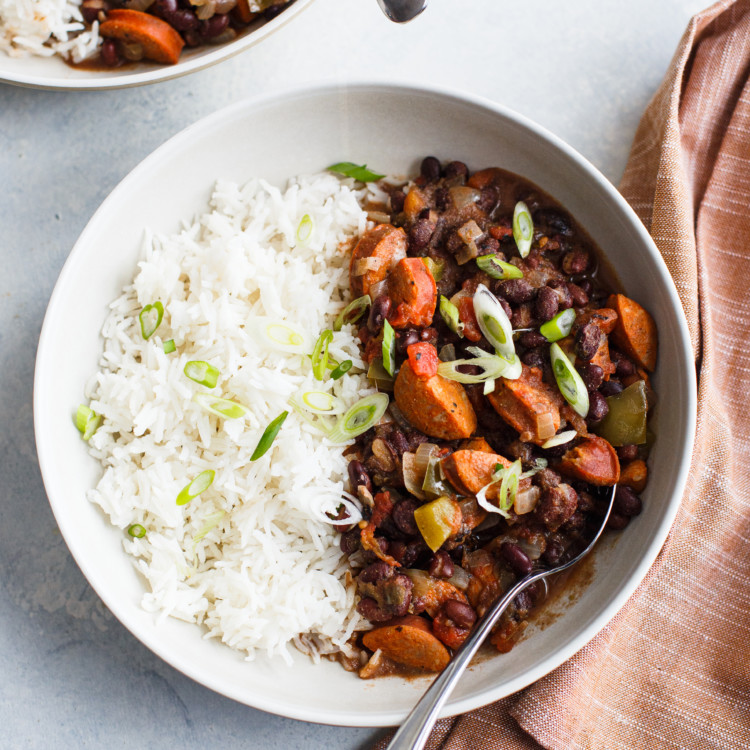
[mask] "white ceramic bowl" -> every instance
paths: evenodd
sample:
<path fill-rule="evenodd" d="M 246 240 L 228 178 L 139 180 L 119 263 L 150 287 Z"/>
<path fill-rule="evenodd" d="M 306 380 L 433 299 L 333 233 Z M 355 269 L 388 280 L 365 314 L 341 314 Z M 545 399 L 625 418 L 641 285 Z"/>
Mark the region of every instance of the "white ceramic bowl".
<path fill-rule="evenodd" d="M 34 88 L 60 90 L 99 90 L 125 88 L 172 79 L 208 67 L 231 57 L 258 43 L 291 20 L 314 0 L 298 0 L 268 22 L 259 22 L 251 26 L 233 41 L 219 45 L 207 45 L 196 48 L 185 47 L 176 65 L 163 65 L 145 61 L 119 68 L 90 71 L 69 66 L 58 56 L 48 57 L 28 56 L 12 58 L 0 50 L 0 82 Z"/>
<path fill-rule="evenodd" d="M 611 184 L 580 156 L 554 136 L 520 116 L 488 102 L 440 91 L 386 85 L 366 84 L 301 90 L 246 102 L 227 108 L 183 131 L 153 153 L 114 190 L 87 225 L 63 269 L 49 305 L 38 349 L 34 397 L 36 438 L 41 468 L 52 508 L 73 556 L 106 605 L 132 633 L 167 662 L 210 688 L 256 708 L 304 720 L 343 725 L 391 725 L 403 718 L 429 681 L 394 678 L 365 682 L 331 662 L 315 666 L 300 656 L 293 668 L 261 658 L 251 664 L 222 644 L 205 640 L 199 627 L 171 620 L 160 625 L 138 606 L 144 586 L 121 547 L 121 535 L 84 496 L 100 474 L 70 420 L 88 378 L 96 369 L 101 343 L 99 332 L 108 304 L 133 276 L 145 226 L 170 232 L 204 205 L 216 177 L 243 181 L 257 174 L 278 182 L 296 173 L 318 170 L 338 161 L 351 160 L 391 174 L 413 172 L 424 155 L 463 160 L 473 169 L 498 165 L 530 178 L 568 207 L 605 251 L 628 292 L 654 315 L 660 332 L 659 366 L 653 380 L 659 399 L 655 428 L 659 434 L 651 458 L 652 471 L 642 513 L 613 544 L 614 534 L 598 550 L 594 579 L 575 602 L 543 630 L 533 626 L 511 653 L 487 659 L 467 672 L 444 712 L 444 716 L 473 709 L 521 689 L 570 658 L 607 624 L 640 582 L 663 544 L 680 501 L 692 447 L 696 409 L 694 371 L 687 330 L 678 298 L 662 259 L 640 222 Z"/>

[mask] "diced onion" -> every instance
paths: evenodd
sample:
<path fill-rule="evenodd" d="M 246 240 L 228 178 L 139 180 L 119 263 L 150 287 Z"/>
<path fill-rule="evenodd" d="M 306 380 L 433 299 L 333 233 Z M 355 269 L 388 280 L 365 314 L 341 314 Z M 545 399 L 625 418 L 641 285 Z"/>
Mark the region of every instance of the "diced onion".
<path fill-rule="evenodd" d="M 479 201 L 481 197 L 481 191 L 477 189 L 466 186 L 456 186 L 449 188 L 449 194 L 454 207 L 459 210 Z"/>
<path fill-rule="evenodd" d="M 501 304 L 485 285 L 479 284 L 473 298 L 474 309 L 478 324 L 483 334 L 495 349 L 498 354 L 510 360 L 515 354 L 512 325 Z"/>
<path fill-rule="evenodd" d="M 534 226 L 532 217 L 527 205 L 523 202 L 519 201 L 515 206 L 513 220 L 512 224 L 513 228 L 513 235 L 520 255 L 524 259 L 529 253 L 533 239 Z"/>
<path fill-rule="evenodd" d="M 461 591 L 466 591 L 472 578 L 466 570 L 455 564 L 453 575 L 446 580 Z"/>
<path fill-rule="evenodd" d="M 381 281 L 371 285 L 368 294 L 369 298 L 373 301 L 378 297 L 382 295 L 387 295 L 388 291 L 389 277 L 387 277 Z"/>
<path fill-rule="evenodd" d="M 539 499 L 541 492 L 539 487 L 532 485 L 521 491 L 517 491 L 514 502 L 514 510 L 517 515 L 522 515 L 533 511 Z"/>
<path fill-rule="evenodd" d="M 368 257 L 366 258 L 362 258 L 355 260 L 352 270 L 354 276 L 361 276 L 372 270 L 378 270 L 384 262 L 383 259 L 376 257 Z"/>
<path fill-rule="evenodd" d="M 367 376 L 379 390 L 391 392 L 394 388 L 394 380 L 385 369 L 381 358 L 374 358 L 370 364 L 368 369 Z"/>
<path fill-rule="evenodd" d="M 553 371 L 559 389 L 564 398 L 580 416 L 585 417 L 589 410 L 589 398 L 587 389 L 582 379 L 569 359 L 557 343 L 552 343 L 550 347 L 550 354 Z"/>
<path fill-rule="evenodd" d="M 426 472 L 432 457 L 438 449 L 438 445 L 427 442 L 419 445 L 415 452 L 415 459 L 417 468 L 423 478 Z"/>
<path fill-rule="evenodd" d="M 449 361 L 456 359 L 456 355 L 455 346 L 452 344 L 445 344 L 440 350 L 438 354 L 439 360 L 444 362 Z"/>
<path fill-rule="evenodd" d="M 404 485 L 407 491 L 420 500 L 424 500 L 428 497 L 422 490 L 422 484 L 424 480 L 424 473 L 419 470 L 416 459 L 415 453 L 410 452 L 406 452 L 401 455 Z"/>

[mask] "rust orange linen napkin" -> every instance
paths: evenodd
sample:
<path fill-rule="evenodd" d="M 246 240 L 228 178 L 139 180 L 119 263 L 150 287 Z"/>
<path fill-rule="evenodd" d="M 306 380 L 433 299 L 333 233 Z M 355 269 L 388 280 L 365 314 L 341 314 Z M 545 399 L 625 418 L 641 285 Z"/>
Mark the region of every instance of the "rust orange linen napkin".
<path fill-rule="evenodd" d="M 750 748 L 750 49 L 750 0 L 723 0 L 691 19 L 663 84 L 646 111 L 636 135 L 621 190 L 649 230 L 670 269 L 687 316 L 699 369 L 698 424 L 692 474 L 674 527 L 655 564 L 627 605 L 602 633 L 572 659 L 524 691 L 473 713 L 439 722 L 427 746 L 433 750 L 501 749 L 506 750 L 693 750 Z"/>

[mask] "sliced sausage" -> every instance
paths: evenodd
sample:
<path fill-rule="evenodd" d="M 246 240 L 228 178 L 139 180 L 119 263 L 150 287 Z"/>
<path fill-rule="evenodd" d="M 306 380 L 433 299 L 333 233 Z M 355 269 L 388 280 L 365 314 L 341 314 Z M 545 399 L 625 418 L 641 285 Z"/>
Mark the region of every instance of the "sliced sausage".
<path fill-rule="evenodd" d="M 490 483 L 497 464 L 507 467 L 512 464 L 509 460 L 498 454 L 485 452 L 478 450 L 459 450 L 444 458 L 441 462 L 441 467 L 446 477 L 459 493 L 471 496 L 476 494 L 485 486 Z M 495 484 L 488 488 L 486 495 L 487 499 L 496 499 L 498 495 L 499 485 Z"/>
<path fill-rule="evenodd" d="M 617 483 L 620 478 L 620 466 L 616 451 L 608 441 L 598 436 L 589 435 L 577 445 L 566 452 L 555 467 L 560 472 L 574 478 L 600 486 L 609 486 Z"/>
<path fill-rule="evenodd" d="M 394 385 L 394 394 L 397 405 L 405 417 L 415 428 L 429 436 L 445 440 L 456 440 L 470 437 L 476 429 L 477 421 L 476 415 L 462 385 L 438 374 L 426 380 L 419 379 L 407 359 L 401 366 Z"/>
<path fill-rule="evenodd" d="M 124 9 L 113 9 L 107 13 L 106 19 L 99 27 L 100 34 L 104 37 L 113 38 L 128 42 L 140 44 L 143 49 L 145 57 L 156 62 L 167 64 L 177 64 L 184 42 L 179 33 L 165 21 L 150 14 L 136 10 Z"/>
<path fill-rule="evenodd" d="M 645 488 L 648 478 L 648 469 L 646 463 L 640 459 L 636 459 L 631 461 L 621 469 L 619 484 L 625 486 L 629 487 L 637 493 L 641 493 Z"/>
<path fill-rule="evenodd" d="M 427 269 L 421 258 L 404 258 L 394 266 L 388 277 L 388 291 L 392 304 L 388 319 L 394 328 L 405 328 L 410 326 L 421 327 L 429 326 L 432 322 L 437 302 L 437 288 L 433 276 Z"/>
<path fill-rule="evenodd" d="M 522 375 L 517 380 L 497 379 L 494 393 L 488 394 L 488 399 L 497 413 L 509 424 L 520 433 L 520 441 L 531 442 L 540 445 L 557 433 L 561 423 L 560 408 L 564 402 L 558 391 L 542 381 L 542 373 L 540 369 L 523 365 Z"/>
<path fill-rule="evenodd" d="M 618 319 L 611 335 L 613 343 L 640 366 L 649 371 L 653 371 L 656 364 L 658 342 L 656 325 L 650 314 L 636 302 L 621 294 L 615 294 L 608 298 L 607 305 L 618 313 Z"/>
<path fill-rule="evenodd" d="M 447 665 L 450 658 L 448 650 L 432 633 L 426 620 L 416 615 L 408 615 L 394 620 L 387 624 L 367 632 L 363 637 L 364 646 L 373 651 L 381 650 L 384 654 L 397 663 L 438 673 Z"/>
<path fill-rule="evenodd" d="M 380 224 L 369 230 L 362 236 L 353 251 L 350 263 L 350 286 L 354 299 L 368 293 L 372 285 L 384 280 L 395 264 L 406 257 L 407 238 L 403 229 L 395 227 L 389 224 Z"/>

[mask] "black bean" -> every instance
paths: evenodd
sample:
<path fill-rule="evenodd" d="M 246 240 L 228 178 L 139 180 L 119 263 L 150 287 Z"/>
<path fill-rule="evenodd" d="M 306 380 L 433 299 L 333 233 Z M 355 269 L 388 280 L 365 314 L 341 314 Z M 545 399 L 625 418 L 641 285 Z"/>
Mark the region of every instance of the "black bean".
<path fill-rule="evenodd" d="M 545 353 L 542 347 L 529 349 L 522 354 L 520 358 L 523 363 L 530 367 L 537 367 L 541 369 L 544 367 L 545 361 Z"/>
<path fill-rule="evenodd" d="M 582 248 L 574 248 L 566 253 L 563 257 L 561 264 L 561 268 L 565 274 L 570 275 L 583 273 L 589 265 L 589 255 L 587 251 Z"/>
<path fill-rule="evenodd" d="M 279 15 L 286 8 L 286 4 L 277 4 L 269 6 L 263 13 L 263 16 L 266 21 L 271 20 Z"/>
<path fill-rule="evenodd" d="M 476 205 L 483 211 L 488 214 L 490 214 L 497 204 L 500 197 L 498 189 L 493 186 L 489 186 L 482 189 L 480 197 Z"/>
<path fill-rule="evenodd" d="M 449 179 L 451 178 L 458 177 L 467 178 L 469 173 L 468 167 L 465 163 L 458 161 L 452 161 L 446 165 L 444 172 L 444 176 Z"/>
<path fill-rule="evenodd" d="M 418 527 L 414 518 L 414 512 L 419 505 L 417 501 L 409 497 L 398 502 L 395 506 L 392 513 L 392 518 L 394 523 L 398 529 L 409 536 L 413 536 L 419 533 Z"/>
<path fill-rule="evenodd" d="M 100 51 L 100 56 L 103 63 L 110 67 L 114 67 L 119 63 L 120 59 L 114 39 L 104 39 Z"/>
<path fill-rule="evenodd" d="M 149 11 L 160 17 L 164 18 L 165 14 L 174 13 L 178 8 L 178 4 L 177 0 L 155 0 Z"/>
<path fill-rule="evenodd" d="M 495 254 L 493 255 L 499 255 L 500 243 L 495 238 L 488 236 L 480 242 L 478 246 L 479 252 L 479 256 Z M 504 259 L 504 255 L 501 254 L 500 260 Z"/>
<path fill-rule="evenodd" d="M 370 308 L 367 325 L 369 330 L 373 333 L 377 333 L 383 325 L 391 308 L 392 303 L 390 298 L 386 295 L 382 294 L 375 299 Z"/>
<path fill-rule="evenodd" d="M 421 163 L 420 172 L 421 174 L 426 180 L 431 182 L 439 179 L 441 174 L 441 167 L 440 162 L 435 156 L 426 156 Z"/>
<path fill-rule="evenodd" d="M 522 278 L 520 279 L 512 279 L 501 282 L 498 286 L 498 291 L 509 303 L 518 305 L 519 304 L 530 301 L 536 296 L 537 290 L 526 280 Z"/>
<path fill-rule="evenodd" d="M 530 349 L 541 346 L 544 346 L 548 344 L 547 340 L 542 334 L 537 331 L 526 331 L 519 337 L 519 343 L 525 348 Z"/>
<path fill-rule="evenodd" d="M 434 196 L 435 207 L 440 211 L 446 211 L 450 204 L 450 193 L 448 189 L 443 187 L 436 189 Z"/>
<path fill-rule="evenodd" d="M 605 338 L 605 335 L 596 323 L 590 321 L 581 326 L 576 333 L 575 340 L 576 352 L 581 360 L 590 361 L 596 354 Z"/>
<path fill-rule="evenodd" d="M 570 299 L 570 306 L 577 307 L 583 307 L 587 305 L 589 301 L 589 294 L 580 286 L 574 283 L 570 282 L 565 285 Z"/>
<path fill-rule="evenodd" d="M 586 387 L 589 392 L 595 391 L 603 384 L 604 372 L 600 366 L 587 362 L 578 367 L 578 371 Z"/>
<path fill-rule="evenodd" d="M 348 473 L 352 490 L 355 494 L 358 486 L 363 485 L 368 491 L 372 492 L 372 483 L 367 471 L 361 461 L 355 459 L 349 462 L 348 467 Z"/>
<path fill-rule="evenodd" d="M 547 565 L 552 566 L 559 564 L 565 551 L 563 543 L 558 538 L 552 538 L 548 540 L 548 542 L 542 557 Z"/>
<path fill-rule="evenodd" d="M 614 504 L 614 509 L 617 513 L 627 517 L 631 517 L 639 515 L 642 510 L 642 501 L 632 488 L 622 485 L 618 485 L 616 492 Z"/>
<path fill-rule="evenodd" d="M 509 303 L 503 298 L 499 298 L 498 301 L 506 314 L 510 318 L 512 314 L 512 309 Z"/>
<path fill-rule="evenodd" d="M 534 224 L 545 226 L 556 233 L 564 235 L 569 235 L 573 233 L 570 219 L 553 208 L 540 209 L 534 213 Z"/>
<path fill-rule="evenodd" d="M 354 553 L 360 547 L 361 533 L 359 528 L 354 528 L 341 535 L 340 546 L 342 553 L 348 556 Z"/>
<path fill-rule="evenodd" d="M 395 570 L 386 562 L 379 560 L 362 569 L 358 577 L 359 583 L 373 583 L 391 577 Z"/>
<path fill-rule="evenodd" d="M 427 327 L 422 330 L 419 337 L 421 341 L 430 343 L 433 345 L 437 345 L 438 335 L 437 330 L 431 327 Z"/>
<path fill-rule="evenodd" d="M 401 189 L 396 189 L 391 193 L 390 198 L 391 212 L 397 214 L 402 212 L 404 207 L 405 198 L 405 194 Z"/>
<path fill-rule="evenodd" d="M 533 605 L 533 602 L 530 594 L 527 589 L 517 595 L 513 601 L 514 606 L 519 613 L 527 613 Z"/>
<path fill-rule="evenodd" d="M 106 11 L 108 7 L 104 0 L 83 0 L 80 7 L 81 13 L 85 22 L 91 24 L 98 19 L 100 13 Z"/>
<path fill-rule="evenodd" d="M 616 366 L 616 375 L 621 378 L 624 378 L 635 374 L 636 370 L 636 365 L 628 359 L 624 357 L 620 357 L 617 361 Z"/>
<path fill-rule="evenodd" d="M 229 23 L 229 16 L 226 14 L 216 14 L 201 22 L 199 32 L 204 39 L 210 39 L 215 37 L 222 33 L 227 27 Z"/>
<path fill-rule="evenodd" d="M 561 481 L 561 476 L 555 471 L 549 468 L 545 468 L 538 472 L 534 480 L 535 484 L 536 484 L 543 489 L 547 489 L 557 487 Z"/>
<path fill-rule="evenodd" d="M 422 249 L 427 246 L 436 228 L 436 224 L 428 218 L 420 218 L 413 224 L 409 230 L 409 240 L 410 250 L 417 251 Z"/>
<path fill-rule="evenodd" d="M 409 346 L 419 342 L 420 338 L 420 333 L 414 329 L 408 329 L 396 332 L 396 347 L 398 352 L 405 355 Z"/>
<path fill-rule="evenodd" d="M 163 19 L 178 31 L 185 32 L 198 29 L 200 25 L 200 21 L 192 11 L 184 9 L 176 10 L 163 13 Z"/>
<path fill-rule="evenodd" d="M 401 456 L 410 449 L 410 445 L 408 439 L 401 430 L 396 429 L 389 434 L 386 439 L 395 450 L 398 455 Z"/>
<path fill-rule="evenodd" d="M 455 573 L 455 565 L 449 554 L 445 551 L 439 551 L 434 553 L 430 561 L 428 569 L 429 574 L 436 578 L 449 578 Z"/>
<path fill-rule="evenodd" d="M 523 550 L 516 544 L 509 542 L 503 542 L 500 549 L 501 556 L 506 560 L 514 572 L 520 576 L 524 576 L 532 571 L 533 563 Z"/>
<path fill-rule="evenodd" d="M 589 298 L 593 290 L 593 284 L 591 280 L 587 278 L 583 278 L 578 282 L 578 286 L 580 290 Z"/>
<path fill-rule="evenodd" d="M 638 458 L 638 446 L 633 444 L 617 447 L 616 450 L 619 459 L 623 462 L 628 462 Z"/>
<path fill-rule="evenodd" d="M 611 380 L 603 382 L 599 389 L 599 392 L 606 397 L 616 395 L 622 392 L 624 388 L 622 384 L 618 381 L 611 378 L 609 379 Z"/>
<path fill-rule="evenodd" d="M 362 597 L 358 603 L 356 609 L 363 617 L 373 623 L 384 622 L 392 618 L 393 615 L 389 612 L 383 610 L 373 598 L 369 597 Z"/>
<path fill-rule="evenodd" d="M 607 528 L 614 530 L 621 530 L 625 528 L 630 522 L 630 518 L 626 516 L 614 512 L 611 513 L 607 522 Z"/>
<path fill-rule="evenodd" d="M 557 314 L 559 305 L 559 298 L 555 291 L 549 287 L 546 286 L 539 289 L 537 295 L 535 303 L 535 312 L 538 319 L 544 321 L 548 321 Z"/>
<path fill-rule="evenodd" d="M 476 620 L 476 613 L 470 605 L 455 599 L 449 599 L 443 604 L 442 609 L 447 618 L 460 627 L 466 628 L 470 628 Z"/>
<path fill-rule="evenodd" d="M 594 424 L 599 422 L 609 413 L 609 407 L 605 397 L 601 395 L 598 391 L 594 391 L 589 394 L 589 410 L 587 416 L 587 420 L 589 424 Z"/>

